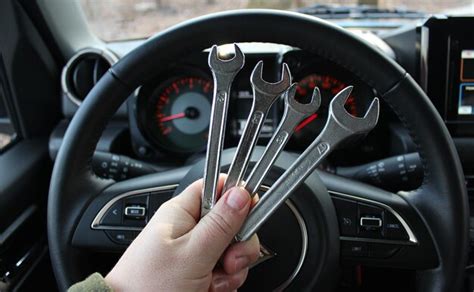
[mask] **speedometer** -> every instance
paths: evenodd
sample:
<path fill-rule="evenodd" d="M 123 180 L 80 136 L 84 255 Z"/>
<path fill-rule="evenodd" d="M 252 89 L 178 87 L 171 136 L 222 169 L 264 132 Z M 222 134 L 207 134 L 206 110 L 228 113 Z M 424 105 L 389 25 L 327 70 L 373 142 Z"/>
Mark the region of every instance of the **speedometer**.
<path fill-rule="evenodd" d="M 147 103 L 146 114 L 146 126 L 151 134 L 152 140 L 161 148 L 170 152 L 181 153 L 191 153 L 205 149 L 207 138 L 211 108 L 212 90 L 212 80 L 201 77 L 190 77 L 186 76 L 170 80 L 155 90 Z"/>
<path fill-rule="evenodd" d="M 327 119 L 329 104 L 332 98 L 340 91 L 349 85 L 330 75 L 320 74 L 313 73 L 304 77 L 298 81 L 298 85 L 295 97 L 298 101 L 305 103 L 310 101 L 313 91 L 316 86 L 320 89 L 322 101 L 319 111 L 313 114 L 301 122 L 295 129 L 293 136 L 300 147 L 305 148 L 308 146 L 321 131 Z M 354 96 L 351 94 L 346 103 L 346 110 L 353 115 L 357 115 L 358 112 Z"/>

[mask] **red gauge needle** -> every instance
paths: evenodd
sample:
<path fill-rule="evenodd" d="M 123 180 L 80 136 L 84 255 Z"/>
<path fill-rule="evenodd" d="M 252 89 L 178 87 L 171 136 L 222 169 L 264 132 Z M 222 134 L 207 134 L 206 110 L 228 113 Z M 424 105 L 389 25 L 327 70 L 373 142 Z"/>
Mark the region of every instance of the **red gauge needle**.
<path fill-rule="evenodd" d="M 318 114 L 316 112 L 305 119 L 295 128 L 295 132 L 298 132 L 314 120 L 318 117 Z"/>
<path fill-rule="evenodd" d="M 171 120 L 178 119 L 186 117 L 186 115 L 183 111 L 182 113 L 173 114 L 169 116 L 163 117 L 158 121 L 162 122 L 171 121 Z"/>

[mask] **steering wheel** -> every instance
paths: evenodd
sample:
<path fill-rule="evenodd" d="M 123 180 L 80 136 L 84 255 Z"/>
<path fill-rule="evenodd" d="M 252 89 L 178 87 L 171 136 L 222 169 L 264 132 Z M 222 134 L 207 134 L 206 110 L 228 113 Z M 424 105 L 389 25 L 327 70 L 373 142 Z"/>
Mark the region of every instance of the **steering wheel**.
<path fill-rule="evenodd" d="M 119 182 L 97 178 L 91 170 L 91 158 L 101 133 L 116 110 L 134 90 L 172 62 L 191 53 L 201 51 L 215 44 L 238 42 L 266 42 L 290 45 L 311 52 L 340 65 L 374 88 L 379 96 L 396 114 L 409 131 L 421 157 L 424 173 L 423 185 L 415 191 L 395 194 L 358 182 L 322 172 L 314 172 L 280 212 L 273 216 L 268 224 L 295 224 L 295 228 L 277 228 L 273 225 L 262 231 L 264 245 L 267 237 L 275 248 L 287 232 L 299 245 L 291 251 L 280 252 L 285 260 L 281 264 L 278 252 L 272 265 L 289 266 L 287 274 L 276 274 L 263 263 L 250 272 L 248 288 L 258 289 L 251 274 L 261 273 L 272 279 L 265 288 L 288 287 L 300 290 L 318 288 L 326 291 L 336 284 L 340 256 L 352 262 L 388 267 L 416 270 L 416 284 L 419 291 L 456 291 L 461 283 L 468 244 L 468 203 L 461 165 L 451 138 L 442 120 L 429 99 L 412 78 L 400 66 L 354 35 L 334 25 L 316 18 L 290 12 L 263 10 L 248 10 L 213 14 L 188 21 L 161 32 L 125 56 L 106 73 L 88 95 L 69 125 L 55 164 L 50 187 L 47 222 L 49 246 L 52 264 L 59 288 L 65 290 L 73 283 L 82 279 L 96 268 L 88 266 L 87 248 L 114 249 L 109 233 L 95 220 L 113 203 L 137 194 L 146 194 L 151 202 L 153 193 L 162 194 L 153 198 L 168 198 L 179 184 L 177 192 L 194 179 L 202 176 L 202 161 L 192 168 L 181 168 Z M 383 237 L 360 234 L 346 236 L 346 226 L 338 227 L 338 204 L 348 204 L 360 212 L 380 212 L 378 218 L 386 222 L 392 220 L 392 225 L 384 227 Z M 270 185 L 295 157 L 288 153 L 282 153 L 265 184 Z M 223 166 L 228 166 L 233 150 L 229 149 L 223 155 Z M 398 228 L 399 235 L 388 232 L 391 227 Z"/>

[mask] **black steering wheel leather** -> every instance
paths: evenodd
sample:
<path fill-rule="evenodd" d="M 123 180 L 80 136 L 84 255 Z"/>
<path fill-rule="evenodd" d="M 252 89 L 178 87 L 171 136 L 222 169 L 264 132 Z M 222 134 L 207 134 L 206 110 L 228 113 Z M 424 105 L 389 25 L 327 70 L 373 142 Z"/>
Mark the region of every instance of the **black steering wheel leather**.
<path fill-rule="evenodd" d="M 220 13 L 198 18 L 170 28 L 150 39 L 123 58 L 109 70 L 89 94 L 75 115 L 69 126 L 57 157 L 51 181 L 48 205 L 48 239 L 53 269 L 60 289 L 64 290 L 84 276 L 80 270 L 81 262 L 85 260 L 81 251 L 71 246 L 72 235 L 89 201 L 114 182 L 96 177 L 91 170 L 91 159 L 97 142 L 106 124 L 116 110 L 137 87 L 151 78 L 171 62 L 182 56 L 205 49 L 216 43 L 220 44 L 236 42 L 267 42 L 291 45 L 315 53 L 340 65 L 374 88 L 379 96 L 390 106 L 410 132 L 422 159 L 424 170 L 424 184 L 415 191 L 405 194 L 404 199 L 415 209 L 428 227 L 437 252 L 439 265 L 434 269 L 419 271 L 417 286 L 420 291 L 454 291 L 459 287 L 462 278 L 468 243 L 468 202 L 461 165 L 451 138 L 442 120 L 429 99 L 411 77 L 396 63 L 365 42 L 341 28 L 316 18 L 289 12 L 265 10 L 249 10 Z"/>

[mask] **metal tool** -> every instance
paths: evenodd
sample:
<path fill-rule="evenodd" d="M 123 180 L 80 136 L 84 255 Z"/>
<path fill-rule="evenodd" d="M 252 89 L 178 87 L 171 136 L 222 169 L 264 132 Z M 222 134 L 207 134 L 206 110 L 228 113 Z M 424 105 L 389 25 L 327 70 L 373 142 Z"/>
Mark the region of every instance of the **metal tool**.
<path fill-rule="evenodd" d="M 325 126 L 322 131 L 313 142 L 271 187 L 255 206 L 250 213 L 236 237 L 236 241 L 247 241 L 290 195 L 293 191 L 297 189 L 316 168 L 324 158 L 336 148 L 336 146 L 348 138 L 360 134 L 365 134 L 374 128 L 377 123 L 379 114 L 379 102 L 378 97 L 374 99 L 364 117 L 360 118 L 352 116 L 345 110 L 344 105 L 352 90 L 352 87 L 346 87 L 334 97 L 330 104 L 328 119 Z"/>
<path fill-rule="evenodd" d="M 311 102 L 303 104 L 296 101 L 295 96 L 297 84 L 295 82 L 287 91 L 285 94 L 285 110 L 279 125 L 277 129 L 266 148 L 263 154 L 253 169 L 246 181 L 245 188 L 252 196 L 256 193 L 271 167 L 285 146 L 292 134 L 296 126 L 305 118 L 319 109 L 321 102 L 321 97 L 318 87 L 314 89 Z"/>
<path fill-rule="evenodd" d="M 259 135 L 261 128 L 263 125 L 267 114 L 270 108 L 276 99 L 287 90 L 291 83 L 291 74 L 287 65 L 284 62 L 282 71 L 281 80 L 275 83 L 270 83 L 263 80 L 263 63 L 261 60 L 256 66 L 253 71 L 250 78 L 253 90 L 254 97 L 252 107 L 246 125 L 240 140 L 233 160 L 230 167 L 227 178 L 224 185 L 223 193 L 232 187 L 240 185 L 244 174 L 247 168 L 250 157 Z"/>
<path fill-rule="evenodd" d="M 208 63 L 213 75 L 214 83 L 212 108 L 211 113 L 205 166 L 204 173 L 203 193 L 201 207 L 201 217 L 205 215 L 209 212 L 216 202 L 218 177 L 220 172 L 221 154 L 223 147 L 225 132 L 226 119 L 230 95 L 230 90 L 233 80 L 237 74 L 244 67 L 245 58 L 238 45 L 234 44 L 235 52 L 235 56 L 229 60 L 221 60 L 218 56 L 216 44 L 213 46 L 209 55 Z"/>

